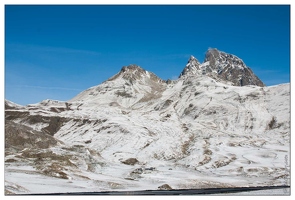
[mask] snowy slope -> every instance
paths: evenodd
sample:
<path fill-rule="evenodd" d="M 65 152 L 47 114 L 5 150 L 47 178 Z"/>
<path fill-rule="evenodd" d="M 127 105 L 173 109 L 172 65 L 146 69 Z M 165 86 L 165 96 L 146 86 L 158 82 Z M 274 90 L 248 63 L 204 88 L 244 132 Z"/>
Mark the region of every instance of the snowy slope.
<path fill-rule="evenodd" d="M 169 184 L 173 189 L 190 188 L 280 185 L 289 184 L 288 180 L 289 174 L 287 169 L 290 155 L 290 83 L 269 87 L 263 87 L 251 85 L 242 87 L 225 84 L 203 73 L 187 74 L 172 82 L 165 82 L 152 73 L 148 72 L 136 65 L 131 65 L 122 68 L 120 72 L 100 85 L 87 89 L 68 102 L 46 100 L 37 104 L 20 107 L 12 105 L 6 108 L 5 119 L 17 124 L 18 133 L 24 132 L 26 137 L 32 137 L 27 131 L 32 129 L 37 132 L 53 136 L 56 141 L 48 148 L 31 148 L 27 138 L 17 149 L 12 146 L 6 148 L 5 177 L 6 193 L 32 193 L 119 190 L 132 190 L 155 189 L 164 184 Z M 192 56 L 191 59 L 195 67 L 198 63 Z M 24 138 L 22 134 L 13 136 Z M 29 183 L 29 179 L 34 181 Z"/>

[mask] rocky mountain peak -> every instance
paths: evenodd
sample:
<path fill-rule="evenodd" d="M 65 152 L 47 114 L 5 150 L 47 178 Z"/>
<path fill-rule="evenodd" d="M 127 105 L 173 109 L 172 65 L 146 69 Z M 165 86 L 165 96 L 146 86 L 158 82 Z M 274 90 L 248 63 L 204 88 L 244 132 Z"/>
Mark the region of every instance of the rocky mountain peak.
<path fill-rule="evenodd" d="M 189 59 L 188 63 L 196 63 L 200 64 L 198 60 L 192 55 L 191 55 Z"/>
<path fill-rule="evenodd" d="M 226 53 L 215 48 L 209 48 L 206 53 L 204 61 L 201 65 L 192 55 L 184 69 L 180 75 L 180 77 L 186 75 L 206 75 L 218 81 L 237 86 L 254 85 L 261 86 L 261 87 L 265 86 L 263 82 L 254 74 L 250 68 L 246 66 L 242 59 L 232 54 Z"/>
<path fill-rule="evenodd" d="M 165 82 L 165 81 L 156 76 L 154 73 L 147 71 L 141 67 L 135 64 L 130 64 L 132 65 L 124 66 L 122 67 L 119 73 L 109 79 L 108 80 L 108 81 L 112 81 L 116 79 L 121 77 L 123 79 L 129 81 L 133 81 L 145 79 L 149 79 L 153 81 L 160 82 Z"/>
<path fill-rule="evenodd" d="M 186 75 L 193 75 L 197 73 L 200 70 L 199 65 L 200 67 L 200 62 L 192 55 L 191 55 L 187 63 L 185 68 L 184 69 L 181 73 L 179 77 Z"/>
<path fill-rule="evenodd" d="M 205 54 L 205 61 L 207 58 L 214 57 L 218 57 L 220 53 L 218 49 L 216 48 L 209 48 Z"/>
<path fill-rule="evenodd" d="M 247 67 L 243 60 L 236 56 L 232 54 L 226 53 L 215 48 L 213 49 L 209 49 L 206 53 L 204 63 L 208 64 L 207 65 L 206 69 L 207 68 L 209 72 L 209 76 L 216 79 L 216 80 L 229 82 L 234 85 L 237 86 L 254 85 L 261 86 L 261 87 L 265 86 L 263 82 L 255 75 L 249 67 Z"/>
<path fill-rule="evenodd" d="M 218 49 L 215 48 L 211 49 L 210 47 L 206 53 L 204 62 L 209 62 L 209 65 L 215 68 L 217 67 L 217 68 L 222 65 L 229 65 L 233 68 L 237 67 L 240 68 L 247 68 L 247 67 L 243 61 L 243 60 L 232 54 L 226 53 L 218 50 Z"/>
<path fill-rule="evenodd" d="M 131 64 L 127 66 L 124 66 L 122 67 L 120 72 L 125 73 L 127 72 L 132 73 L 134 72 L 145 73 L 146 70 L 145 70 L 139 66 L 135 64 Z"/>

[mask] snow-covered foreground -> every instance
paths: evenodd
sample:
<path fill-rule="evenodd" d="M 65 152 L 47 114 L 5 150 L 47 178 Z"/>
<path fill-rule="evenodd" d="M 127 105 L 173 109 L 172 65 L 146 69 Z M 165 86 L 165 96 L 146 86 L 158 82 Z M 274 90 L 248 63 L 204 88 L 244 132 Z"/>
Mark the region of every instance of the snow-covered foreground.
<path fill-rule="evenodd" d="M 54 177 L 45 176 L 41 173 L 31 167 L 25 166 L 6 166 L 5 179 L 5 189 L 13 193 L 19 194 L 34 193 L 58 193 L 81 192 L 117 191 L 151 190 L 157 190 L 160 185 L 168 184 L 174 189 L 187 189 L 210 188 L 238 187 L 275 185 L 282 185 L 286 183 L 283 181 L 274 181 L 272 177 L 265 178 L 265 177 L 241 175 L 237 176 L 233 174 L 220 175 L 212 173 L 202 173 L 182 167 L 175 167 L 171 166 L 172 163 L 167 162 L 162 164 L 161 164 L 153 171 L 146 170 L 134 180 L 126 179 L 129 173 L 138 167 L 114 166 L 109 166 L 102 168 L 100 173 L 95 173 L 87 171 L 81 171 L 78 173 L 69 173 L 71 178 L 65 179 Z M 286 190 L 284 190 L 284 194 L 286 194 Z"/>
<path fill-rule="evenodd" d="M 275 195 L 282 196 L 288 196 L 292 193 L 291 192 L 290 188 L 285 188 L 287 189 L 278 189 L 262 190 L 256 191 L 244 192 L 234 193 L 236 194 L 232 193 L 228 193 L 227 195 L 231 195 L 244 196 L 248 195 L 255 196 L 261 196 L 259 195 L 264 196 L 266 195 L 271 196 L 277 196 Z"/>
<path fill-rule="evenodd" d="M 206 76 L 184 76 L 170 83 L 165 83 L 151 73 L 133 66 L 132 68 L 126 68 L 106 82 L 82 92 L 69 102 L 46 100 L 38 104 L 22 107 L 9 102 L 6 103 L 6 127 L 5 188 L 6 194 L 76 192 L 148 190 L 155 190 L 166 183 L 174 189 L 262 186 L 289 185 L 290 137 L 290 84 L 285 84 L 269 87 L 247 86 L 242 87 L 226 85 Z"/>

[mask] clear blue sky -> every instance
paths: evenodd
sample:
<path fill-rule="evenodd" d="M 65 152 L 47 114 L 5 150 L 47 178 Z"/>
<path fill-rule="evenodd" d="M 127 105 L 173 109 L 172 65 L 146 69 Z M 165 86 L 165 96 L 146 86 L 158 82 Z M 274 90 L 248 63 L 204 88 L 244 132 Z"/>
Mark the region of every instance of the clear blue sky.
<path fill-rule="evenodd" d="M 68 100 L 72 98 L 80 92 L 88 88 L 99 84 L 118 72 L 124 65 L 136 64 L 164 79 L 172 79 L 178 76 L 186 64 L 190 55 L 194 55 L 199 61 L 203 63 L 205 53 L 209 47 L 215 48 L 240 57 L 266 85 L 272 85 L 290 82 L 290 6 L 284 6 L 182 6 L 78 6 L 26 6 L 5 5 L 5 98 L 21 105 L 40 102 L 45 99 Z"/>

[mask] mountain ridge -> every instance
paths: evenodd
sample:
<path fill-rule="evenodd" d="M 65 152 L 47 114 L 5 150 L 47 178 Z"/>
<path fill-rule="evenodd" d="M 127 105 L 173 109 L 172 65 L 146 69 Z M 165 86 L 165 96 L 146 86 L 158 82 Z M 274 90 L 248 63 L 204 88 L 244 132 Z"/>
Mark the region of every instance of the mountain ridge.
<path fill-rule="evenodd" d="M 205 57 L 203 63 L 200 63 L 192 54 L 190 57 L 186 65 L 178 77 L 178 79 L 187 76 L 208 76 L 219 82 L 231 85 L 237 86 L 256 85 L 262 87 L 266 86 L 265 85 L 242 60 L 238 57 L 232 54 L 226 53 L 215 48 L 209 48 L 205 54 Z M 130 81 L 134 81 L 143 77 L 146 77 L 154 79 L 154 81 L 163 83 L 165 82 L 170 84 L 171 80 L 163 80 L 156 75 L 152 72 L 147 71 L 139 66 L 135 64 L 131 64 L 127 66 L 123 66 L 119 72 L 110 78 L 105 81 L 111 81 L 121 76 L 122 78 Z"/>
<path fill-rule="evenodd" d="M 196 59 L 192 55 L 190 58 L 186 66 L 182 72 L 179 77 L 187 75 L 206 75 L 218 81 L 237 86 L 253 85 L 262 86 L 260 87 L 266 86 L 253 72 L 249 67 L 247 67 L 243 60 L 232 54 L 226 53 L 215 48 L 209 48 L 205 54 L 205 58 L 203 63 L 201 63 Z"/>

